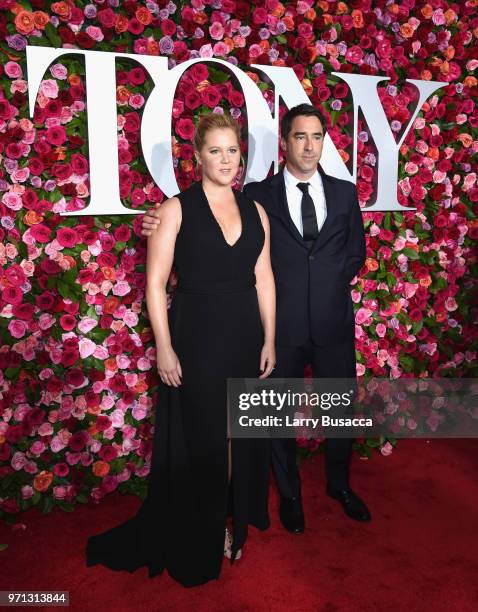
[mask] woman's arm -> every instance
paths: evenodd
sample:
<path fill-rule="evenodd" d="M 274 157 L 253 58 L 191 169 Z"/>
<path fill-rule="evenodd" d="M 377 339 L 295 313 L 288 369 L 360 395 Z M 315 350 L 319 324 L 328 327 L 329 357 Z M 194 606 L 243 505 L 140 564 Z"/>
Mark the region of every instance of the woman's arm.
<path fill-rule="evenodd" d="M 275 284 L 270 257 L 270 228 L 267 214 L 261 205 L 255 202 L 261 219 L 265 234 L 265 240 L 263 248 L 255 266 L 256 286 L 257 293 L 261 318 L 264 331 L 264 346 L 262 350 L 260 367 L 262 374 L 258 378 L 266 378 L 272 371 L 275 365 L 275 337 L 276 315 L 276 301 Z"/>
<path fill-rule="evenodd" d="M 173 262 L 176 237 L 181 224 L 181 207 L 178 197 L 173 197 L 162 204 L 159 211 L 161 222 L 148 238 L 147 245 L 146 272 L 146 299 L 148 312 L 156 342 L 157 350 L 158 371 L 163 382 L 169 385 L 177 386 L 181 384 L 180 378 L 182 374 L 180 364 L 171 344 L 167 311 L 167 296 L 166 289 Z"/>

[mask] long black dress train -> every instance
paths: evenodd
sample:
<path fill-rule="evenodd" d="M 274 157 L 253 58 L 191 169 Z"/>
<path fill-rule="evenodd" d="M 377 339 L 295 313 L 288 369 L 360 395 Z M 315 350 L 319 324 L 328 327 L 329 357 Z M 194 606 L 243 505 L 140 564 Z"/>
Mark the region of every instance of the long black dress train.
<path fill-rule="evenodd" d="M 242 222 L 242 234 L 232 246 L 228 244 L 207 200 L 202 185 L 199 181 L 179 194 L 182 212 L 182 223 L 177 237 L 174 256 L 179 282 L 168 314 L 172 343 L 182 367 L 182 385 L 178 388 L 160 384 L 147 497 L 135 516 L 114 528 L 89 538 L 86 550 L 87 567 L 100 563 L 112 569 L 132 571 L 147 565 L 150 578 L 167 569 L 170 575 L 185 586 L 194 586 L 219 577 L 223 555 L 226 518 L 230 514 L 233 519 L 233 553 L 245 543 L 249 523 L 262 530 L 269 526 L 268 508 L 269 441 L 265 439 L 232 439 L 232 480 L 228 486 L 226 383 L 228 377 L 258 377 L 263 334 L 255 282 L 254 268 L 264 243 L 264 232 L 255 203 L 239 191 L 234 191 Z"/>

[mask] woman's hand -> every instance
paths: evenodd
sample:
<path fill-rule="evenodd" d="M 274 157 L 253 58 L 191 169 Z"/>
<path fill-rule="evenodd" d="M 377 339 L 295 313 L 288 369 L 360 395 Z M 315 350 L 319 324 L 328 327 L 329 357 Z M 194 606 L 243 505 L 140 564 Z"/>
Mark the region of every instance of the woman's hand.
<path fill-rule="evenodd" d="M 274 343 L 266 343 L 263 347 L 261 352 L 260 369 L 262 373 L 259 377 L 261 379 L 268 377 L 274 368 L 276 363 L 276 356 Z"/>
<path fill-rule="evenodd" d="M 155 208 L 147 210 L 144 214 L 142 222 L 141 231 L 142 236 L 150 236 L 153 232 L 158 227 L 161 222 L 160 218 L 159 203 L 156 203 Z"/>
<path fill-rule="evenodd" d="M 167 385 L 177 387 L 181 385 L 182 369 L 178 358 L 175 352 L 171 346 L 164 348 L 157 348 L 157 360 L 158 372 L 162 381 Z"/>

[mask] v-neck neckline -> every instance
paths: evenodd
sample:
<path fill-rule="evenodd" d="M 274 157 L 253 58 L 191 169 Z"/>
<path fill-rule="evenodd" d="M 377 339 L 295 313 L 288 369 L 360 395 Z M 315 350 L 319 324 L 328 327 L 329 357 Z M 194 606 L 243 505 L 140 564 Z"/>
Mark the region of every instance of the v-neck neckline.
<path fill-rule="evenodd" d="M 205 203 L 209 211 L 211 216 L 218 228 L 225 244 L 230 248 L 234 248 L 242 238 L 244 231 L 244 222 L 240 203 L 238 198 L 234 189 L 232 190 L 238 209 L 241 222 L 241 232 L 239 236 L 233 244 L 230 244 L 226 239 L 222 228 L 213 212 L 204 189 L 201 181 L 198 181 L 201 190 L 204 197 Z"/>

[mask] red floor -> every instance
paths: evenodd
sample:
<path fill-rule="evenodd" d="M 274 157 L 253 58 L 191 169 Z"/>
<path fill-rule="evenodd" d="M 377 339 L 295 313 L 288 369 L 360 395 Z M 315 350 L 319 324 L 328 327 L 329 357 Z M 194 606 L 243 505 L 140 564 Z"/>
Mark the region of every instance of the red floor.
<path fill-rule="evenodd" d="M 367 502 L 372 513 L 372 523 L 362 524 L 347 518 L 338 503 L 324 495 L 323 456 L 305 462 L 302 469 L 306 533 L 300 536 L 289 535 L 280 525 L 277 514 L 278 499 L 275 487 L 271 489 L 271 529 L 262 533 L 252 528 L 242 559 L 233 568 L 224 562 L 221 579 L 193 589 L 184 589 L 167 575 L 149 579 L 145 568 L 134 573 L 114 572 L 100 566 L 86 568 L 84 564 L 84 545 L 89 534 L 104 530 L 132 515 L 140 503 L 137 498 L 113 493 L 100 505 L 79 505 L 73 514 L 57 510 L 46 516 L 34 510 L 21 515 L 27 529 L 13 531 L 2 523 L 0 527 L 0 542 L 9 544 L 8 550 L 0 553 L 0 590 L 69 590 L 70 610 L 87 611 L 233 611 L 363 611 L 474 611 L 478 609 L 478 440 L 402 440 L 391 456 L 361 460 L 357 454 L 353 456 L 351 485 Z"/>

